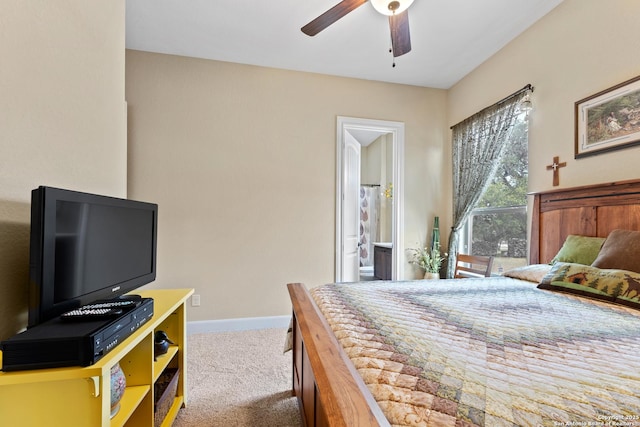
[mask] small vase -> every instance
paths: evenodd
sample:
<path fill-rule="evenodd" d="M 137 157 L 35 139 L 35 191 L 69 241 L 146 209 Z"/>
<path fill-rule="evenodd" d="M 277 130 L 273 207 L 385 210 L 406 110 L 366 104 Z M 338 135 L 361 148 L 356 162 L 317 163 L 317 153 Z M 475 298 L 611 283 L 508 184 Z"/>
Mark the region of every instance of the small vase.
<path fill-rule="evenodd" d="M 119 363 L 111 367 L 110 376 L 111 404 L 110 418 L 112 418 L 116 415 L 120 408 L 120 401 L 125 392 L 126 384 L 126 378 L 124 373 Z"/>
<path fill-rule="evenodd" d="M 431 280 L 438 279 L 440 278 L 438 273 L 425 272 L 424 277 L 424 279 Z"/>

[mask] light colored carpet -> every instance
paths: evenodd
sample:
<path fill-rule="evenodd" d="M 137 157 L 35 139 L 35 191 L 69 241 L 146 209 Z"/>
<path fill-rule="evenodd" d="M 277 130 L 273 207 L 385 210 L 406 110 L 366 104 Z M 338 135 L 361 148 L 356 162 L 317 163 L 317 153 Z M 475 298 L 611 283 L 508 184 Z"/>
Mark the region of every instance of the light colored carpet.
<path fill-rule="evenodd" d="M 173 427 L 228 427 L 232 426 L 289 427 L 300 427 L 301 423 L 297 401 L 291 394 L 292 381 L 291 374 L 292 352 L 283 353 L 286 329 L 264 329 L 235 332 L 196 334 L 188 335 L 188 376 L 187 387 L 189 400 L 187 406 L 181 410 Z"/>

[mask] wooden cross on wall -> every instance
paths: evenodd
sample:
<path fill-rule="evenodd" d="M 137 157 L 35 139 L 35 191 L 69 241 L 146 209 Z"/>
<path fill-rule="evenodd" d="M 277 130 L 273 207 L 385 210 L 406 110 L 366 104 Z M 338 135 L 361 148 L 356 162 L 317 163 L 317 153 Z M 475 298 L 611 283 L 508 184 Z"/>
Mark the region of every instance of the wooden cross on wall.
<path fill-rule="evenodd" d="M 560 163 L 559 160 L 559 156 L 555 156 L 554 158 L 553 156 L 553 162 L 551 165 L 547 165 L 546 168 L 548 170 L 553 170 L 553 186 L 558 186 L 559 184 L 559 168 L 564 167 L 568 164 L 565 162 Z"/>

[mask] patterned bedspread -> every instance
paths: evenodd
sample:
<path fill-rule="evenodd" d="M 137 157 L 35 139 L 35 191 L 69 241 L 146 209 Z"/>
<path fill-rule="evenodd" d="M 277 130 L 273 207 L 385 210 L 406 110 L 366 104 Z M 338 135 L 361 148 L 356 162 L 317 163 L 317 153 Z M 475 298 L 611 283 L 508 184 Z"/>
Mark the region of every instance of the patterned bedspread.
<path fill-rule="evenodd" d="M 326 285 L 311 289 L 312 295 L 391 424 L 395 426 L 583 426 L 613 425 L 640 426 L 640 311 L 562 294 L 537 289 L 534 283 L 501 277 L 486 279 L 397 282 L 372 282 Z"/>

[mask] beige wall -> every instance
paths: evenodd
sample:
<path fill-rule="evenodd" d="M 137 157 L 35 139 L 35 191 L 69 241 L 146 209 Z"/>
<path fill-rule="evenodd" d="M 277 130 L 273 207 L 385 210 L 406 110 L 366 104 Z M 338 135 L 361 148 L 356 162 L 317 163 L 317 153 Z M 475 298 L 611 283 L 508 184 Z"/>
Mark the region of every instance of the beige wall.
<path fill-rule="evenodd" d="M 311 286 L 334 281 L 336 119 L 337 115 L 405 122 L 406 175 L 405 239 L 409 244 L 426 236 L 428 209 L 439 210 L 444 196 L 442 188 L 425 189 L 424 183 L 436 180 L 448 166 L 441 149 L 445 136 L 445 91 L 296 72 L 165 55 L 128 51 L 126 59 L 126 95 L 129 108 L 129 196 L 159 202 L 159 268 L 155 287 L 194 287 L 202 297 L 202 307 L 190 309 L 189 320 L 196 320 L 287 315 L 291 310 L 285 283 L 299 280 Z M 441 157 L 432 160 L 433 152 Z"/>
<path fill-rule="evenodd" d="M 4 339 L 26 326 L 30 205 L 30 191 L 41 184 L 121 196 L 126 196 L 126 106 L 124 100 L 124 1 L 104 0 L 88 2 L 84 0 L 38 1 L 31 0 L 2 0 L 0 8 L 0 192 L 0 339 Z"/>
<path fill-rule="evenodd" d="M 565 0 L 562 4 L 453 87 L 449 93 L 449 125 L 454 124 L 479 110 L 529 83 L 536 87 L 532 98 L 535 108 L 530 117 L 529 142 L 529 187 L 531 191 L 540 191 L 552 188 L 552 173 L 546 170 L 554 155 L 567 162 L 567 167 L 560 169 L 560 188 L 612 181 L 638 178 L 637 164 L 640 159 L 640 148 L 636 147 L 577 160 L 574 159 L 574 106 L 575 102 L 640 74 L 640 27 L 638 23 L 640 4 L 637 0 Z"/>

